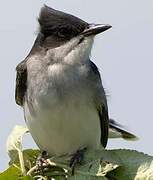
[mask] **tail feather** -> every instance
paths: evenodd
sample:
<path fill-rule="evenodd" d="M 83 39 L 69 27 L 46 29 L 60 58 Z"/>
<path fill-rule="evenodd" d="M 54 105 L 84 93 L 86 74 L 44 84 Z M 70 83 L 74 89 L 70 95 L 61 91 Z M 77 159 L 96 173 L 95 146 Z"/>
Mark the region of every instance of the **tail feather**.
<path fill-rule="evenodd" d="M 110 119 L 109 122 L 109 138 L 122 138 L 126 140 L 133 141 L 138 140 L 138 137 L 131 133 L 123 129 L 123 126 L 115 121 L 116 120 Z"/>

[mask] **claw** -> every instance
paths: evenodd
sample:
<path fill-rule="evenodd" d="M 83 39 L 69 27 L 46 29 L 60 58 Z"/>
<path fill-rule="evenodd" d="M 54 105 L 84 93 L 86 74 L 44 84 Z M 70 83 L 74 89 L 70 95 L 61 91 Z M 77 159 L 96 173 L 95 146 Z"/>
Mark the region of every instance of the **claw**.
<path fill-rule="evenodd" d="M 87 148 L 82 148 L 84 149 L 80 149 L 75 152 L 77 153 L 72 154 L 72 158 L 70 160 L 70 166 L 72 169 L 72 175 L 74 175 L 75 166 L 78 164 L 81 164 L 84 158 L 84 152 L 85 152 Z"/>
<path fill-rule="evenodd" d="M 48 153 L 45 151 L 43 151 L 38 157 L 36 161 L 37 170 L 42 172 L 43 173 L 44 166 L 47 166 L 48 164 L 48 162 L 46 161 L 48 158 Z"/>

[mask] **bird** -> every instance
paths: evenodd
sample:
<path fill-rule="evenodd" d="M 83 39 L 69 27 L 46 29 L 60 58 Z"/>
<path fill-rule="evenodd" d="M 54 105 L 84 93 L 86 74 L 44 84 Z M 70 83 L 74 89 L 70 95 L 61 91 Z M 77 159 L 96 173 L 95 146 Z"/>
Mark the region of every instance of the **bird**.
<path fill-rule="evenodd" d="M 39 24 L 39 31 L 33 46 L 29 54 L 22 62 L 17 65 L 16 70 L 17 71 L 16 80 L 15 99 L 17 104 L 23 108 L 25 121 L 34 140 L 40 149 L 47 152 L 51 156 L 57 155 L 72 154 L 84 148 L 97 149 L 101 147 L 105 148 L 107 144 L 109 134 L 109 130 L 118 136 L 127 139 L 135 139 L 134 135 L 119 128 L 118 124 L 109 118 L 108 108 L 106 94 L 102 84 L 101 76 L 97 66 L 91 60 L 90 56 L 95 36 L 111 28 L 111 25 L 105 24 L 98 24 L 88 23 L 75 16 L 52 8 L 45 5 L 41 8 L 38 20 Z"/>

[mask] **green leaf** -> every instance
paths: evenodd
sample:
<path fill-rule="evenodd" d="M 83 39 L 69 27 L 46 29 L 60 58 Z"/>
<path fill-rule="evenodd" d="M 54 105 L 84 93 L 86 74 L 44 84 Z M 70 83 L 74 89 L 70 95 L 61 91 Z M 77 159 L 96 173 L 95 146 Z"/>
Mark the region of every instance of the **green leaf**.
<path fill-rule="evenodd" d="M 38 157 L 40 154 L 40 150 L 32 149 L 28 149 L 21 151 L 23 152 L 24 162 L 25 167 L 27 170 L 27 171 L 32 168 L 32 167 L 36 165 L 36 161 Z M 19 160 L 19 156 L 18 155 L 13 158 L 12 159 L 9 163 L 10 165 L 14 164 L 18 166 L 19 166 L 20 162 Z"/>
<path fill-rule="evenodd" d="M 106 152 L 106 156 L 110 156 L 113 159 L 119 163 L 120 167 L 109 173 L 108 176 L 109 177 L 119 180 L 138 180 L 153 179 L 153 157 L 133 150 L 110 150 Z M 108 155 L 107 153 L 108 152 Z"/>
<path fill-rule="evenodd" d="M 25 127 L 17 125 L 18 126 L 15 126 L 11 133 L 8 137 L 6 147 L 7 145 L 7 151 L 10 158 L 12 161 L 15 157 L 16 159 L 18 155 L 18 151 L 22 151 L 22 136 L 29 131 L 28 130 L 26 127 Z"/>
<path fill-rule="evenodd" d="M 47 160 L 51 166 L 45 166 L 43 172 L 36 170 L 36 166 L 35 166 L 37 158 L 41 152 L 38 150 L 34 150 L 30 149 L 22 151 L 22 138 L 24 134 L 28 132 L 28 129 L 21 126 L 16 126 L 9 137 L 7 143 L 7 149 L 11 159 L 10 164 L 11 165 L 7 170 L 0 174 L 0 180 L 13 180 L 18 179 L 27 180 L 31 180 L 40 177 L 43 179 L 51 179 L 60 180 L 64 179 L 73 180 L 140 180 L 153 179 L 153 157 L 136 151 L 130 150 L 107 150 L 101 149 L 93 151 L 89 150 L 85 152 L 85 156 L 82 164 L 76 166 L 75 169 L 74 176 L 72 176 L 72 170 L 69 165 L 69 163 L 71 158 L 68 154 L 67 156 L 53 157 Z M 25 176 L 30 175 L 32 176 Z"/>
<path fill-rule="evenodd" d="M 104 177 L 93 177 L 95 176 L 91 177 L 93 176 L 78 175 L 73 175 L 75 176 L 68 177 L 68 180 L 110 180 L 108 178 Z"/>
<path fill-rule="evenodd" d="M 2 173 L 0 173 L 0 180 L 34 180 L 34 178 L 30 176 L 22 176 L 22 174 L 21 170 L 17 167 L 13 165 L 11 166 L 6 170 Z"/>
<path fill-rule="evenodd" d="M 2 173 L 0 175 L 0 180 L 16 180 L 21 176 L 21 172 L 20 169 L 14 166 L 10 166 L 9 168 Z"/>
<path fill-rule="evenodd" d="M 16 125 L 9 136 L 7 140 L 7 151 L 10 152 L 12 150 L 22 150 L 22 138 L 25 133 L 29 132 L 29 130 L 25 127 L 17 125 Z"/>
<path fill-rule="evenodd" d="M 21 170 L 24 176 L 25 174 L 26 176 L 26 170 L 25 168 L 23 155 L 22 150 L 22 139 L 23 135 L 29 131 L 26 127 L 20 126 L 15 126 L 13 130 L 9 136 L 7 140 L 7 151 L 11 160 L 11 162 L 15 161 L 15 158 L 16 160 L 18 156 L 19 158 L 19 159 Z"/>
<path fill-rule="evenodd" d="M 107 160 L 102 160 L 103 155 L 105 154 L 105 150 L 101 149 L 101 150 L 90 151 L 86 151 L 85 154 L 84 160 L 82 164 L 75 167 L 75 175 L 73 176 L 71 176 L 71 169 L 69 166 L 70 156 L 56 157 L 50 159 L 51 163 L 55 164 L 57 166 L 62 167 L 68 170 L 70 175 L 68 179 L 73 180 L 77 179 L 81 180 L 92 179 L 106 179 L 108 178 L 104 177 L 107 173 L 119 167 L 120 166 L 116 163 L 109 161 L 111 162 L 105 161 Z"/>
<path fill-rule="evenodd" d="M 34 178 L 30 176 L 22 176 L 24 177 L 19 177 L 18 180 L 34 180 Z"/>
<path fill-rule="evenodd" d="M 40 150 L 32 149 L 25 149 L 27 150 L 23 150 L 23 153 L 26 170 L 27 168 L 28 170 L 32 168 L 32 167 L 36 165 L 36 162 L 38 157 L 41 153 L 40 154 Z"/>
<path fill-rule="evenodd" d="M 73 180 L 78 179 L 76 180 L 97 179 L 106 179 L 123 180 L 138 180 L 153 179 L 153 157 L 147 155 L 136 151 L 128 150 L 106 150 L 100 149 L 102 150 L 91 151 L 87 151 L 85 154 L 85 158 L 83 163 L 75 168 L 75 175 L 73 176 L 69 176 L 68 178 L 69 180 Z M 55 157 L 51 159 L 50 160 L 55 163 L 56 166 L 62 167 L 68 170 L 70 175 L 70 168 L 68 165 L 69 159 L 68 155 L 63 157 Z"/>

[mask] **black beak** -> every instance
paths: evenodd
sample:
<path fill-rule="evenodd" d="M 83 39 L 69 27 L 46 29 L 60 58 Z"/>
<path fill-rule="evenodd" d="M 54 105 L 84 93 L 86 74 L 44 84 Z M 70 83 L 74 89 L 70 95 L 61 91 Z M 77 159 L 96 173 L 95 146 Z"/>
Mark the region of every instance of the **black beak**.
<path fill-rule="evenodd" d="M 95 35 L 105 31 L 111 28 L 113 26 L 106 24 L 89 24 L 88 28 L 85 29 L 81 34 L 85 36 Z"/>

